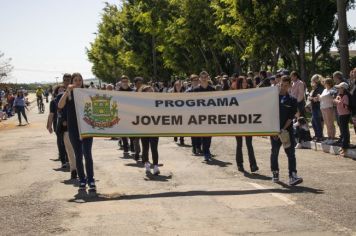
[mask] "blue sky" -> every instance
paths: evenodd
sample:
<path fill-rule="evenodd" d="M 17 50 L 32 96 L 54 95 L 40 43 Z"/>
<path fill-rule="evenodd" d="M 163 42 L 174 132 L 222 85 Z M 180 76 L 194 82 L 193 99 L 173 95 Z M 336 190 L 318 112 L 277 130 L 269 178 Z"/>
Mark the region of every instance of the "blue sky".
<path fill-rule="evenodd" d="M 47 81 L 50 82 L 55 82 L 57 77 L 61 78 L 63 72 L 80 72 L 84 78 L 93 78 L 91 71 L 91 65 L 88 61 L 85 51 L 85 47 L 89 47 L 89 43 L 93 41 L 95 36 L 93 33 L 97 31 L 97 25 L 100 20 L 100 15 L 105 4 L 102 0 L 19 0 L 0 0 L 1 13 L 0 16 L 0 51 L 6 54 L 4 56 L 12 58 L 12 63 L 15 68 L 8 82 L 26 83 Z M 356 28 L 356 11 L 348 12 L 348 23 Z M 120 0 L 105 0 L 110 3 L 120 4 Z M 356 49 L 354 45 L 352 49 Z"/>

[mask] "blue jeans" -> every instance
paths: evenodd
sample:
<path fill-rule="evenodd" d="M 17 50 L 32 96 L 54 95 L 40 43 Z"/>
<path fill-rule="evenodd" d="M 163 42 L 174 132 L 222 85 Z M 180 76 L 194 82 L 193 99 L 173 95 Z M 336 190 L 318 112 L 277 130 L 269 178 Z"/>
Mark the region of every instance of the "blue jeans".
<path fill-rule="evenodd" d="M 322 126 L 321 118 L 322 118 L 320 109 L 312 109 L 312 124 L 315 134 L 315 135 L 317 138 L 321 138 L 323 137 Z"/>
<path fill-rule="evenodd" d="M 290 130 L 289 132 L 291 144 L 290 148 L 284 149 L 288 159 L 289 176 L 291 176 L 293 172 L 297 173 L 296 166 L 295 147 L 295 139 L 292 131 Z M 279 138 L 277 140 L 272 137 L 271 138 L 271 147 L 272 145 L 271 154 L 271 171 L 279 171 L 279 166 L 278 161 L 279 151 L 282 144 Z"/>
<path fill-rule="evenodd" d="M 77 172 L 81 183 L 86 181 L 90 182 L 94 181 L 94 172 L 93 167 L 92 150 L 93 138 L 85 138 L 81 140 L 79 138 L 79 134 L 76 132 L 70 132 L 70 129 L 69 131 L 69 135 L 70 141 L 73 147 L 76 159 L 76 164 Z M 84 154 L 85 162 L 85 167 L 87 177 L 86 175 L 85 177 L 83 162 L 83 156 Z"/>
<path fill-rule="evenodd" d="M 28 122 L 25 110 L 25 107 L 23 106 L 16 106 L 16 111 L 18 115 L 18 119 L 20 124 L 22 123 L 21 118 L 21 113 L 22 115 L 25 119 L 27 123 Z"/>

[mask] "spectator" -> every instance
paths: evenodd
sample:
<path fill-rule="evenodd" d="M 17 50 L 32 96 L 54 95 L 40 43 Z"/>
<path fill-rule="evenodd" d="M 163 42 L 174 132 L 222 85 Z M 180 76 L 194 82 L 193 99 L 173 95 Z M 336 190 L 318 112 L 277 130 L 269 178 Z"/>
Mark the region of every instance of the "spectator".
<path fill-rule="evenodd" d="M 333 85 L 333 79 L 329 78 L 326 78 L 324 82 L 325 89 L 323 91 L 318 97 L 318 99 L 320 102 L 320 107 L 323 119 L 327 129 L 327 135 L 328 135 L 327 139 L 325 143 L 330 145 L 334 142 L 335 134 L 335 123 L 334 125 L 335 118 L 335 114 L 333 100 L 333 92 L 334 94 Z"/>
<path fill-rule="evenodd" d="M 322 79 L 321 75 L 316 74 L 312 76 L 311 81 L 311 86 L 313 90 L 312 90 L 308 99 L 309 99 L 311 103 L 312 119 L 312 124 L 314 131 L 315 135 L 314 140 L 320 142 L 318 141 L 323 141 L 322 117 L 320 108 L 320 104 L 319 97 L 322 93 L 324 89 L 324 88 L 321 83 L 321 79 Z"/>
<path fill-rule="evenodd" d="M 305 117 L 305 91 L 306 87 L 303 81 L 300 80 L 300 76 L 299 75 L 296 71 L 292 71 L 290 75 L 290 77 L 292 81 L 292 86 L 290 90 L 290 95 L 296 99 L 297 99 L 297 103 L 298 111 L 300 116 Z"/>

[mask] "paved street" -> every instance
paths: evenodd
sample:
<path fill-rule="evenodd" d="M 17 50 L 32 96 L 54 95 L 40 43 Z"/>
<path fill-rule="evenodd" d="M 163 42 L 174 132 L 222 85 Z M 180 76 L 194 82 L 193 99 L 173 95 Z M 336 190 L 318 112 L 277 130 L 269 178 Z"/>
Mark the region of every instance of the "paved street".
<path fill-rule="evenodd" d="M 60 162 L 56 162 L 57 153 L 55 136 L 48 133 L 45 128 L 48 111 L 47 106 L 46 114 L 37 114 L 37 108 L 33 108 L 29 114 L 30 125 L 18 127 L 16 118 L 0 123 L 0 212 L 0 223 L 1 235 L 47 235 L 51 234 L 78 235 L 240 235 L 356 235 L 356 162 L 350 159 L 310 150 L 297 150 L 298 173 L 304 178 L 304 183 L 297 187 L 290 187 L 285 184 L 273 184 L 270 179 L 269 160 L 270 151 L 269 138 L 254 138 L 254 146 L 260 171 L 256 174 L 242 173 L 237 171 L 234 154 L 236 143 L 234 137 L 212 138 L 212 152 L 216 155 L 213 163 L 205 164 L 202 157 L 192 156 L 190 147 L 180 147 L 173 142 L 173 138 L 160 138 L 159 149 L 161 168 L 161 176 L 146 176 L 143 166 L 130 158 L 124 158 L 122 150 L 118 149 L 117 141 L 98 138 L 94 140 L 93 152 L 97 194 L 78 192 L 77 183 L 69 180 L 70 174 L 60 169 Z M 288 183 L 288 175 L 286 157 L 282 151 L 280 156 L 281 182 Z M 245 167 L 248 171 L 248 159 L 244 148 Z M 186 138 L 186 143 L 190 144 L 190 138 Z"/>

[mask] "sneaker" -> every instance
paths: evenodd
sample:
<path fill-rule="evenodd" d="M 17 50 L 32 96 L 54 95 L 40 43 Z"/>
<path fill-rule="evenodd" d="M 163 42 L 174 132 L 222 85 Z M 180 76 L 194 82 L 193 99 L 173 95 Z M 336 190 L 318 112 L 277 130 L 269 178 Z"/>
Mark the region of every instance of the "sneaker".
<path fill-rule="evenodd" d="M 250 168 L 252 173 L 256 172 L 260 169 L 259 168 L 258 166 L 251 166 L 251 168 Z"/>
<path fill-rule="evenodd" d="M 87 181 L 83 180 L 81 182 L 80 180 L 79 187 L 80 190 L 85 190 L 86 188 L 86 182 Z"/>
<path fill-rule="evenodd" d="M 303 148 L 301 143 L 297 143 L 295 147 L 295 149 L 302 149 Z"/>
<path fill-rule="evenodd" d="M 197 155 L 198 154 L 203 154 L 203 152 L 200 148 L 196 148 Z"/>
<path fill-rule="evenodd" d="M 197 155 L 198 154 L 195 147 L 192 148 L 192 153 L 193 155 Z"/>
<path fill-rule="evenodd" d="M 68 167 L 67 164 L 68 163 L 63 163 L 65 164 L 62 164 L 61 168 L 66 169 Z"/>
<path fill-rule="evenodd" d="M 155 175 L 159 175 L 160 173 L 160 169 L 159 171 L 158 165 L 154 165 L 153 175 L 154 174 Z"/>
<path fill-rule="evenodd" d="M 145 168 L 146 174 L 152 173 L 151 172 L 151 164 L 148 162 L 145 163 Z"/>
<path fill-rule="evenodd" d="M 272 178 L 272 182 L 276 183 L 279 182 L 279 171 L 272 171 L 272 176 L 273 174 Z"/>
<path fill-rule="evenodd" d="M 71 172 L 71 179 L 76 179 L 77 177 L 77 172 L 78 171 L 74 170 Z"/>
<path fill-rule="evenodd" d="M 299 178 L 295 172 L 293 172 L 289 179 L 289 185 L 294 186 L 299 184 L 303 182 L 303 180 L 300 176 Z"/>
<path fill-rule="evenodd" d="M 96 188 L 95 181 L 93 180 L 89 182 L 88 183 L 89 189 L 92 190 L 96 190 Z"/>

